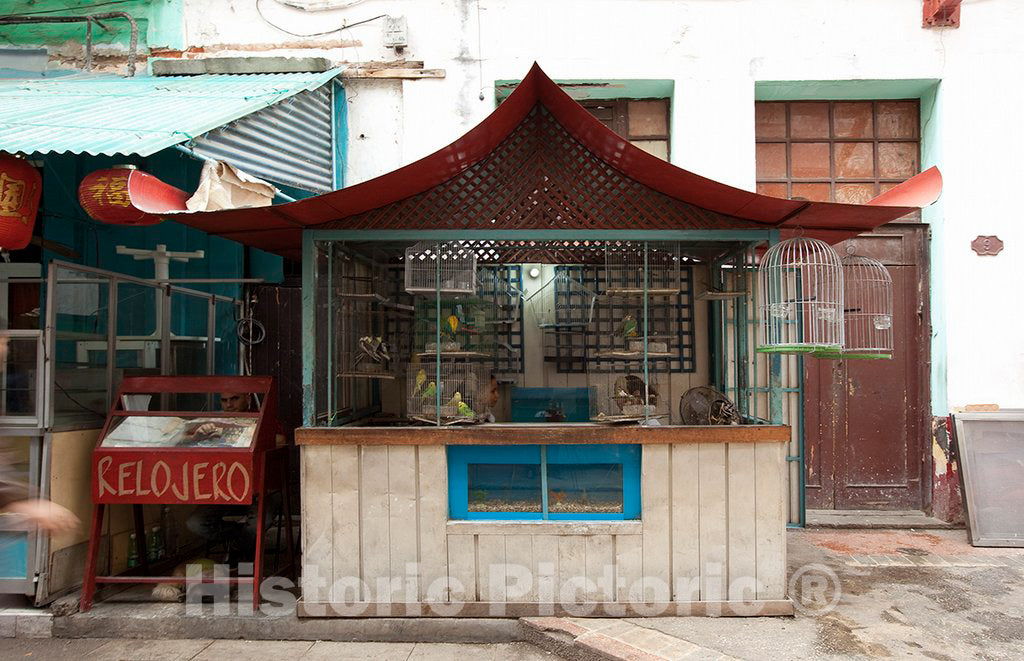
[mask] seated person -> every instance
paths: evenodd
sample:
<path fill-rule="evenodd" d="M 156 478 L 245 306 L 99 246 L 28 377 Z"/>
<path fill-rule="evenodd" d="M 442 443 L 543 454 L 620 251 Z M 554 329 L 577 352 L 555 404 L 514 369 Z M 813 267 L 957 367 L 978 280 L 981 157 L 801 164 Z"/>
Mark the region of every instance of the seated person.
<path fill-rule="evenodd" d="M 191 532 L 211 543 L 223 543 L 227 545 L 231 562 L 251 560 L 257 532 L 257 506 L 253 505 L 219 505 L 199 506 L 187 520 L 186 525 Z M 220 397 L 221 409 L 226 412 L 251 412 L 255 409 L 252 395 L 247 393 L 222 393 Z M 191 435 L 209 435 L 218 433 L 218 423 L 208 422 L 191 431 Z"/>

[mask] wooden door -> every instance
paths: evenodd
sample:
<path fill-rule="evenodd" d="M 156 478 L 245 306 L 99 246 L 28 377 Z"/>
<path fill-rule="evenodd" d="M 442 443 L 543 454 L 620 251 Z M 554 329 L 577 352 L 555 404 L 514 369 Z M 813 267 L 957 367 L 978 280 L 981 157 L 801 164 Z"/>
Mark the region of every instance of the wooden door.
<path fill-rule="evenodd" d="M 847 245 L 852 245 L 855 254 L 882 260 L 892 275 L 894 287 L 894 351 L 892 360 L 851 360 L 833 361 L 805 358 L 805 386 L 804 391 L 806 496 L 808 509 L 924 509 L 927 448 L 929 338 L 927 226 L 918 224 L 889 225 L 836 246 L 841 256 L 847 254 Z"/>

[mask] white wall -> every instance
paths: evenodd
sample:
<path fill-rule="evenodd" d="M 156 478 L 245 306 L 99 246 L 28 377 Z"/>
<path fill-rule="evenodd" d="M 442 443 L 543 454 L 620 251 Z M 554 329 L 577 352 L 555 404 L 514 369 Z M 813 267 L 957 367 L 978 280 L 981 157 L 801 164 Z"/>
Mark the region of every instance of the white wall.
<path fill-rule="evenodd" d="M 578 0 L 470 0 L 366 1 L 343 10 L 307 14 L 266 0 L 260 4 L 268 18 L 291 32 L 320 31 L 384 14 L 407 16 L 410 44 L 403 56 L 446 71 L 446 78 L 399 82 L 347 81 L 350 108 L 349 183 L 355 183 L 417 159 L 451 142 L 486 116 L 494 107 L 493 80 L 521 78 L 535 59 L 552 78 L 661 78 L 675 80 L 672 153 L 675 164 L 734 185 L 752 189 L 754 178 L 753 104 L 757 80 L 938 79 L 942 80 L 933 134 L 946 184 L 940 210 L 929 215 L 943 243 L 933 247 L 933 268 L 939 272 L 933 297 L 936 346 L 948 345 L 948 355 L 933 355 L 935 414 L 974 402 L 1024 407 L 1024 350 L 1019 340 L 1024 315 L 1014 296 L 1024 238 L 1016 194 L 1023 173 L 1016 160 L 1024 145 L 1021 121 L 1024 91 L 1018 81 L 1024 43 L 1019 37 L 1024 3 L 1001 0 L 964 0 L 960 29 L 921 29 L 921 0 Z M 185 0 L 187 45 L 204 47 L 207 53 L 320 55 L 352 63 L 395 58 L 393 52 L 381 46 L 382 20 L 306 40 L 285 34 L 262 21 L 251 0 Z M 978 258 L 969 248 L 970 241 L 979 234 L 997 234 L 1007 246 L 999 257 Z M 943 392 L 943 381 L 948 379 L 948 401 Z"/>

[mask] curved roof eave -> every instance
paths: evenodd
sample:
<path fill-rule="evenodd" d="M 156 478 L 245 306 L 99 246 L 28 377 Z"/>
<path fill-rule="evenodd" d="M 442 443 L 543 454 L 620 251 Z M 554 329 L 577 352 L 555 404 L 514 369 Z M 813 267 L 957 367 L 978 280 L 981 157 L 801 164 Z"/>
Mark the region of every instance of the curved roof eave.
<path fill-rule="evenodd" d="M 821 237 L 834 243 L 894 220 L 934 202 L 941 192 L 942 178 L 935 166 L 897 186 L 864 205 L 801 201 L 770 197 L 723 184 L 678 167 L 645 152 L 607 128 L 552 81 L 536 63 L 511 95 L 478 125 L 446 147 L 405 166 L 356 185 L 287 204 L 253 209 L 240 209 L 173 215 L 174 220 L 201 230 L 279 254 L 295 256 L 301 249 L 301 231 L 391 204 L 443 183 L 490 154 L 524 119 L 535 105 L 540 102 L 572 136 L 606 163 L 631 178 L 677 200 L 708 210 L 784 230 L 798 230 L 804 235 Z"/>

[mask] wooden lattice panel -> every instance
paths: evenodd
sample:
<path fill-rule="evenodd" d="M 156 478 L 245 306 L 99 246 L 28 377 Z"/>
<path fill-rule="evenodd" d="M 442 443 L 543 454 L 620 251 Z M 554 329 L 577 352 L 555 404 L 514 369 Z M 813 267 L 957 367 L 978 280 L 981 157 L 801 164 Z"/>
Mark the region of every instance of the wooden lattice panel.
<path fill-rule="evenodd" d="M 394 203 L 359 214 L 319 225 L 317 229 L 467 229 L 471 230 L 592 229 L 764 229 L 761 224 L 706 210 L 670 197 L 632 179 L 598 158 L 565 130 L 542 105 L 536 105 L 517 128 L 486 157 L 437 187 Z"/>

